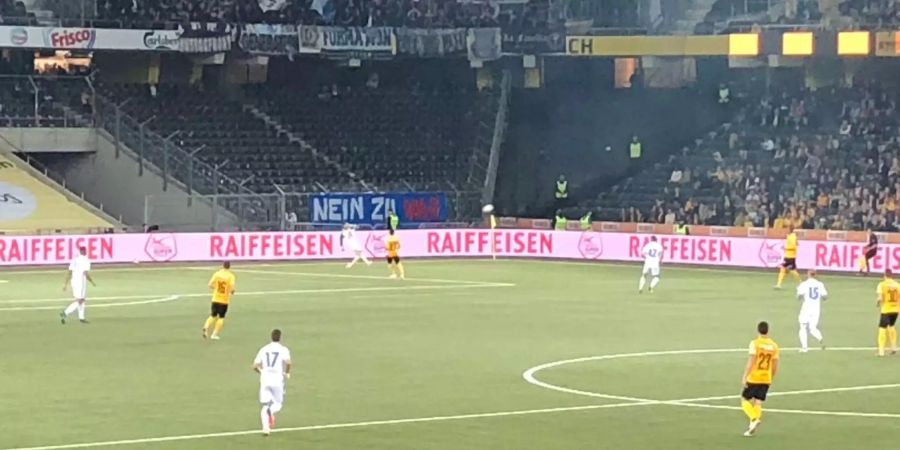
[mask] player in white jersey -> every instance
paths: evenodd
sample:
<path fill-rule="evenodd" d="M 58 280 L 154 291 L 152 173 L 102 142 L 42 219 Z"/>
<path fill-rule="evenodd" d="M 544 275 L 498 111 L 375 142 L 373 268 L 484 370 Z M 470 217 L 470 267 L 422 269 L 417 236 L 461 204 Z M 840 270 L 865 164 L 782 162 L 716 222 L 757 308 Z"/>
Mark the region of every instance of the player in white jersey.
<path fill-rule="evenodd" d="M 350 269 L 357 262 L 360 260 L 371 266 L 371 261 L 366 258 L 363 247 L 358 240 L 355 232 L 356 230 L 354 226 L 350 224 L 345 224 L 342 230 L 340 243 L 343 251 L 347 247 L 355 255 L 352 261 L 345 266 Z"/>
<path fill-rule="evenodd" d="M 67 316 L 71 314 L 77 310 L 78 316 L 81 323 L 88 323 L 85 317 L 85 307 L 87 283 L 97 286 L 90 275 L 91 263 L 87 256 L 87 252 L 85 247 L 78 247 L 79 254 L 69 263 L 66 279 L 64 283 L 63 290 L 71 288 L 74 301 L 60 314 L 61 323 L 65 325 Z"/>
<path fill-rule="evenodd" d="M 828 293 L 824 284 L 816 278 L 816 272 L 813 270 L 809 270 L 807 279 L 802 282 L 797 288 L 796 293 L 798 300 L 802 301 L 801 310 L 798 319 L 800 327 L 799 334 L 801 346 L 801 352 L 808 352 L 808 335 L 811 335 L 818 340 L 824 350 L 824 338 L 818 327 L 821 310 L 821 302 L 826 300 Z"/>
<path fill-rule="evenodd" d="M 271 332 L 271 342 L 260 349 L 254 361 L 253 369 L 260 375 L 260 383 L 259 400 L 263 407 L 260 413 L 263 434 L 268 436 L 275 424 L 275 416 L 283 407 L 285 388 L 285 380 L 290 378 L 291 364 L 291 357 L 289 349 L 281 344 L 281 332 L 278 328 Z"/>
<path fill-rule="evenodd" d="M 649 290 L 651 294 L 659 282 L 660 263 L 663 252 L 663 248 L 655 236 L 651 236 L 650 241 L 642 249 L 641 253 L 644 259 L 644 264 L 642 269 L 642 273 L 639 284 L 639 293 L 643 292 L 646 282 L 646 278 L 648 275 L 652 277 L 650 283 Z"/>

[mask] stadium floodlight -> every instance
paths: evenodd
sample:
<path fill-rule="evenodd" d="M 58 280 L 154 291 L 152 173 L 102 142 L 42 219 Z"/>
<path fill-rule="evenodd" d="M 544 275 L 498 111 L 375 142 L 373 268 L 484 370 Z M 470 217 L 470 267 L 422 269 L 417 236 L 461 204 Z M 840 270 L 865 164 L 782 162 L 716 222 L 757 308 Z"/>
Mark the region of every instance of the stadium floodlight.
<path fill-rule="evenodd" d="M 814 48 L 814 37 L 812 32 L 787 32 L 782 35 L 782 55 L 787 56 L 809 56 L 813 54 Z"/>
<path fill-rule="evenodd" d="M 760 49 L 760 43 L 759 34 L 755 33 L 734 33 L 729 34 L 728 47 L 728 56 L 758 56 Z"/>
<path fill-rule="evenodd" d="M 862 56 L 867 56 L 870 52 L 870 33 L 867 31 L 854 31 L 850 32 L 838 32 L 838 46 L 837 50 L 839 55 L 845 56 L 851 56 L 855 55 Z"/>

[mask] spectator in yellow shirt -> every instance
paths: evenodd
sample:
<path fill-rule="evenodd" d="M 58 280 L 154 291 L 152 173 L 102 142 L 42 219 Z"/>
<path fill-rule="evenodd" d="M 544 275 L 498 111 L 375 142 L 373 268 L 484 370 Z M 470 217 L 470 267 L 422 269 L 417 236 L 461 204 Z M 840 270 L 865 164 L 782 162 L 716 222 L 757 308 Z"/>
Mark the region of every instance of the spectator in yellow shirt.
<path fill-rule="evenodd" d="M 775 219 L 773 223 L 772 228 L 777 229 L 782 229 L 786 228 L 785 225 L 785 220 L 780 216 Z"/>

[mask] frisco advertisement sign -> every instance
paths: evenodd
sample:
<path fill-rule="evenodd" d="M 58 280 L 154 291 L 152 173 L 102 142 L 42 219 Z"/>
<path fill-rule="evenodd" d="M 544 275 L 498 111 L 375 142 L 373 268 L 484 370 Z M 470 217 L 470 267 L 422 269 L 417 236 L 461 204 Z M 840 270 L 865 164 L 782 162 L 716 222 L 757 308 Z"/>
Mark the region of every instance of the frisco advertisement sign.
<path fill-rule="evenodd" d="M 343 259 L 351 256 L 340 250 L 339 232 L 259 232 L 255 233 L 174 233 L 55 236 L 0 236 L 0 266 L 33 265 L 62 265 L 71 260 L 80 246 L 87 247 L 89 258 L 98 263 L 235 261 L 248 260 L 286 261 Z M 402 257 L 487 257 L 496 252 L 497 256 L 595 261 L 640 261 L 640 248 L 650 239 L 648 234 L 503 229 L 499 230 L 469 229 L 402 230 L 398 234 L 403 244 Z M 663 264 L 686 264 L 721 267 L 774 268 L 782 261 L 782 242 L 758 238 L 705 237 L 667 235 L 658 237 L 664 249 Z M 800 241 L 797 263 L 801 269 L 813 268 L 830 271 L 855 271 L 857 259 L 863 254 L 863 243 L 829 241 Z M 873 262 L 873 270 L 889 268 L 900 271 L 900 245 L 884 244 Z M 384 257 L 385 231 L 361 232 L 359 236 L 371 257 Z"/>
<path fill-rule="evenodd" d="M 140 30 L 44 27 L 0 26 L 0 47 L 6 48 L 13 47 L 44 49 L 70 49 L 121 50 L 138 51 L 143 50 L 178 51 L 182 30 Z"/>

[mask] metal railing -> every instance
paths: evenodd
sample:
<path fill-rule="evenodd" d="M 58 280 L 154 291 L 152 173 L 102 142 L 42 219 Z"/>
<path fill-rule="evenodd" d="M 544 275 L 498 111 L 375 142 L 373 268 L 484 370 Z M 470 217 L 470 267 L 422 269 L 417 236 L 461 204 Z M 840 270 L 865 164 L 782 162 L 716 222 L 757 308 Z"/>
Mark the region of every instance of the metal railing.
<path fill-rule="evenodd" d="M 772 7 L 779 3 L 783 3 L 783 1 L 773 0 L 738 0 L 731 3 L 731 17 L 737 17 L 743 15 L 753 14 L 768 13 Z"/>
<path fill-rule="evenodd" d="M 149 129 L 148 124 L 149 120 L 142 122 L 124 112 L 120 106 L 98 94 L 95 100 L 96 124 L 110 133 L 113 137 L 117 155 L 127 147 L 133 152 L 139 163 L 139 176 L 148 167 L 158 171 L 163 180 L 164 190 L 168 190 L 168 183 L 172 180 L 177 180 L 184 187 L 188 194 L 199 193 L 203 195 L 259 195 L 238 181 L 222 173 L 221 169 L 225 164 L 212 165 L 199 159 L 196 155 L 203 147 L 189 151 L 178 146 L 168 139 Z"/>
<path fill-rule="evenodd" d="M 55 18 L 73 20 L 77 20 L 81 22 L 74 25 L 57 25 L 60 26 L 84 26 L 83 21 L 93 19 L 98 16 L 99 4 L 100 0 L 36 0 L 30 9 L 35 10 L 43 10 L 52 12 Z M 38 20 L 42 23 L 47 23 L 46 19 L 42 18 Z"/>
<path fill-rule="evenodd" d="M 70 114 L 68 114 L 58 105 L 68 103 L 67 97 L 80 95 L 79 89 L 92 96 L 85 77 L 81 76 L 61 75 L 0 75 L 0 88 L 7 89 L 12 98 L 19 101 L 3 105 L 0 111 L 0 126 L 14 127 L 62 127 L 83 126 Z"/>
<path fill-rule="evenodd" d="M 71 114 L 64 114 L 60 117 L 52 116 L 39 116 L 6 117 L 0 116 L 0 127 L 21 128 L 43 127 L 46 128 L 60 128 L 79 127 L 83 125 L 82 122 L 74 119 Z"/>

